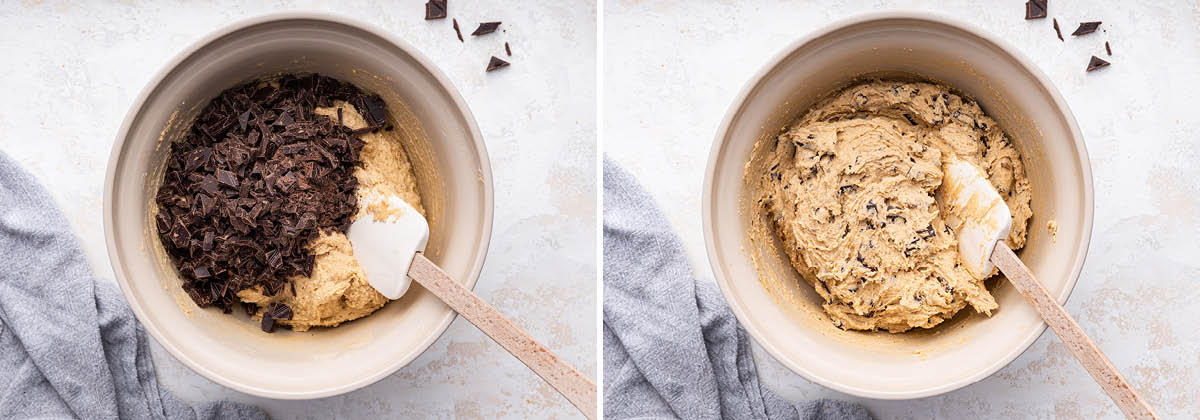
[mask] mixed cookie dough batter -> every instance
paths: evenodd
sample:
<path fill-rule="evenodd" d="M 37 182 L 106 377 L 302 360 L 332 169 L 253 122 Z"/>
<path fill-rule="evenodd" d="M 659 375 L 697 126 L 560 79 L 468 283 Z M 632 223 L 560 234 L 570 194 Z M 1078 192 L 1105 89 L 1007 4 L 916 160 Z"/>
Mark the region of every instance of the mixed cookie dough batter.
<path fill-rule="evenodd" d="M 386 304 L 389 300 L 369 285 L 364 272 L 353 255 L 351 244 L 345 234 L 324 232 L 309 246 L 315 259 L 311 277 L 295 276 L 290 279 L 295 287 L 295 296 L 290 291 L 267 297 L 259 287 L 240 291 L 237 295 L 241 300 L 266 308 L 271 302 L 282 302 L 291 308 L 293 315 L 291 319 L 277 321 L 297 331 L 305 331 L 314 326 L 333 327 L 345 322 L 369 315 Z M 360 199 L 370 193 L 396 195 L 425 215 L 412 166 L 401 144 L 399 130 L 385 131 L 380 130 L 359 137 L 366 143 L 362 150 L 362 165 L 353 172 L 358 181 L 357 195 Z M 348 103 L 337 101 L 332 107 L 316 108 L 315 113 L 338 120 L 338 108 L 342 109 L 342 124 L 351 129 L 363 129 L 369 125 L 358 111 Z M 361 208 L 357 217 L 364 217 Z"/>
<path fill-rule="evenodd" d="M 822 102 L 793 123 L 776 141 L 762 141 L 755 147 L 772 147 L 765 173 L 747 174 L 759 178 L 761 194 L 758 201 L 769 217 L 793 266 L 824 299 L 823 308 L 840 329 L 902 331 L 918 327 L 931 329 L 968 305 L 988 315 L 998 304 L 984 286 L 984 279 L 975 278 L 960 264 L 955 236 L 943 220 L 934 196 L 941 183 L 943 161 L 952 155 L 981 167 L 1009 206 L 1014 220 L 1007 244 L 1015 250 L 1024 246 L 1031 212 L 1031 191 L 1020 156 L 1003 130 L 973 101 L 951 92 L 947 87 L 935 84 L 874 81 L 848 87 Z"/>

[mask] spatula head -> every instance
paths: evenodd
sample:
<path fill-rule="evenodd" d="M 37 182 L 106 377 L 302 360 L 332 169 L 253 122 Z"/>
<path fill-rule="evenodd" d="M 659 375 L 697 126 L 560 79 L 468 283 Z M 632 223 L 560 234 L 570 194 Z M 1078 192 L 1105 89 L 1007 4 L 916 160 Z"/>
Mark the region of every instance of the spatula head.
<path fill-rule="evenodd" d="M 968 270 L 976 279 L 983 279 L 991 275 L 994 267 L 989 257 L 997 244 L 1008 237 L 1011 228 L 1012 218 L 1006 203 L 987 178 L 983 171 L 969 162 L 955 159 L 945 165 L 942 183 L 937 192 L 937 198 L 944 220 L 955 232 L 961 259 Z"/>
<path fill-rule="evenodd" d="M 360 205 L 366 210 L 349 227 L 347 235 L 352 245 L 354 256 L 365 272 L 369 284 L 388 299 L 399 299 L 408 289 L 412 281 L 407 274 L 414 256 L 425 249 L 429 235 L 429 226 L 426 220 L 415 208 L 397 196 L 371 195 L 362 199 Z"/>

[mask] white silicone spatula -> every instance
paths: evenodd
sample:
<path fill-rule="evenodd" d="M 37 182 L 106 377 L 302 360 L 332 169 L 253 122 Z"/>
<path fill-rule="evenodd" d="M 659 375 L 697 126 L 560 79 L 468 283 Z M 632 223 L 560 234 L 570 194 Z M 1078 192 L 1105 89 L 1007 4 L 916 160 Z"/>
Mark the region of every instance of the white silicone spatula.
<path fill-rule="evenodd" d="M 352 245 L 355 257 L 363 268 L 372 287 L 390 299 L 397 299 L 407 291 L 412 280 L 415 280 L 512 354 L 563 395 L 589 419 L 596 417 L 596 387 L 594 382 L 558 357 L 469 289 L 456 281 L 423 255 L 429 235 L 429 224 L 417 210 L 396 196 L 370 196 L 362 203 L 368 212 L 350 225 L 347 235 Z"/>
<path fill-rule="evenodd" d="M 968 269 L 977 278 L 985 278 L 991 274 L 993 267 L 998 267 L 1041 316 L 1127 417 L 1133 419 L 1158 419 L 1151 408 L 1133 389 L 1106 357 L 1065 310 L 1036 279 L 1004 241 L 1009 235 L 1012 219 L 1006 204 L 981 170 L 971 163 L 955 159 L 947 164 L 937 200 L 948 225 L 955 230 L 961 258 Z"/>

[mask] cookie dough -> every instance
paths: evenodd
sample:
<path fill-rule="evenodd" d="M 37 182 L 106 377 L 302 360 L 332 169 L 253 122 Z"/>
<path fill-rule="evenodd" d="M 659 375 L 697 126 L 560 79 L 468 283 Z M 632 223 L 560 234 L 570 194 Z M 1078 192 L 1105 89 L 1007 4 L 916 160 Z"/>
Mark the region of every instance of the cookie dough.
<path fill-rule="evenodd" d="M 838 328 L 900 332 L 915 328 L 931 328 L 948 319 L 967 305 L 988 316 L 998 305 L 984 285 L 984 279 L 975 278 L 960 264 L 955 236 L 943 221 L 934 195 L 942 180 L 942 161 L 952 155 L 982 167 L 1011 210 L 1014 222 L 1007 244 L 1017 250 L 1025 243 L 1031 211 L 1031 194 L 1021 157 L 1003 130 L 972 101 L 938 84 L 873 81 L 852 86 L 819 103 L 774 140 L 760 141 L 760 147 L 773 147 L 765 173 L 757 174 L 761 195 L 758 202 L 771 220 L 791 263 L 824 300 L 823 308 Z"/>
<path fill-rule="evenodd" d="M 363 270 L 354 257 L 351 244 L 345 234 L 324 232 L 309 247 L 315 258 L 312 275 L 308 277 L 298 276 L 292 278 L 294 294 L 290 288 L 274 296 L 265 296 L 258 287 L 240 291 L 237 296 L 245 302 L 256 304 L 260 309 L 254 318 L 260 318 L 262 310 L 272 302 L 283 302 L 293 310 L 292 320 L 277 320 L 297 331 L 305 331 L 315 326 L 334 327 L 344 322 L 367 316 L 385 305 L 389 300 L 369 285 Z M 362 150 L 362 165 L 353 172 L 358 181 L 357 195 L 360 199 L 369 194 L 385 194 L 399 196 L 425 216 L 411 163 L 401 143 L 399 130 L 381 130 L 359 137 L 366 143 Z M 316 114 L 326 115 L 337 121 L 339 107 L 342 111 L 342 123 L 350 129 L 366 128 L 367 123 L 352 105 L 338 100 L 332 107 L 315 109 Z M 364 217 L 361 209 L 357 217 Z"/>

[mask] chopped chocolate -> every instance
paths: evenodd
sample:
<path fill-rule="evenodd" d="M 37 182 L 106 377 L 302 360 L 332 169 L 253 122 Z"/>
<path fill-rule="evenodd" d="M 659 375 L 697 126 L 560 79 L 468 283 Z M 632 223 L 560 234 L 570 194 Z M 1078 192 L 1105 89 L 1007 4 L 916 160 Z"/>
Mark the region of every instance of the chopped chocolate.
<path fill-rule="evenodd" d="M 1043 18 L 1047 17 L 1047 0 L 1028 0 L 1025 4 L 1026 10 L 1025 20 Z"/>
<path fill-rule="evenodd" d="M 1110 63 L 1096 56 L 1092 56 L 1086 70 L 1088 72 L 1110 65 Z"/>
<path fill-rule="evenodd" d="M 465 42 L 461 31 L 456 19 L 452 19 L 452 25 L 460 42 Z"/>
<path fill-rule="evenodd" d="M 288 305 L 278 302 L 272 302 L 262 314 L 262 322 L 261 326 L 263 331 L 270 333 L 275 329 L 275 320 L 290 320 L 293 316 L 293 312 Z"/>
<path fill-rule="evenodd" d="M 426 20 L 443 19 L 447 16 L 447 0 L 429 0 L 426 4 L 426 13 L 425 18 Z"/>
<path fill-rule="evenodd" d="M 273 296 L 288 287 L 292 276 L 311 276 L 314 258 L 307 246 L 323 232 L 345 232 L 357 209 L 355 167 L 360 165 L 360 152 L 365 143 L 356 136 L 387 126 L 386 104 L 377 96 L 366 94 L 350 84 L 319 75 L 288 75 L 278 78 L 277 88 L 257 80 L 223 91 L 204 108 L 182 139 L 172 143 L 162 181 L 155 197 L 158 210 L 154 223 L 164 248 L 178 268 L 185 292 L 201 307 L 215 306 L 227 312 L 238 302 L 236 292 L 260 286 L 264 295 Z M 337 121 L 314 112 L 315 107 L 331 107 L 335 101 L 344 101 L 359 107 L 372 127 L 356 132 L 341 125 L 340 111 Z M 274 319 L 289 319 L 290 308 L 274 317 L 264 316 L 264 330 L 274 329 Z"/>
<path fill-rule="evenodd" d="M 505 47 L 506 55 L 511 57 L 512 55 L 511 49 L 508 42 L 506 41 L 504 45 L 505 45 Z"/>
<path fill-rule="evenodd" d="M 494 56 L 492 56 L 487 66 L 486 72 L 490 72 L 497 69 L 511 65 L 510 63 L 499 58 Z"/>
<path fill-rule="evenodd" d="M 497 21 L 495 22 L 486 22 L 480 23 L 478 27 L 471 35 L 476 36 L 483 35 L 495 32 L 501 23 L 502 22 Z"/>
<path fill-rule="evenodd" d="M 1106 40 L 1105 45 L 1106 52 L 1108 56 L 1112 56 L 1112 51 L 1110 45 L 1108 41 L 1107 42 Z"/>
<path fill-rule="evenodd" d="M 1061 41 L 1065 42 L 1065 40 L 1063 36 L 1059 25 L 1056 19 L 1053 19 L 1053 28 L 1055 31 L 1058 38 Z"/>
<path fill-rule="evenodd" d="M 1079 27 L 1072 33 L 1072 36 L 1078 36 L 1088 34 L 1095 32 L 1102 22 L 1098 21 L 1092 22 L 1084 22 L 1080 23 Z"/>

